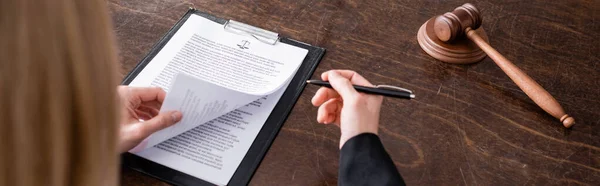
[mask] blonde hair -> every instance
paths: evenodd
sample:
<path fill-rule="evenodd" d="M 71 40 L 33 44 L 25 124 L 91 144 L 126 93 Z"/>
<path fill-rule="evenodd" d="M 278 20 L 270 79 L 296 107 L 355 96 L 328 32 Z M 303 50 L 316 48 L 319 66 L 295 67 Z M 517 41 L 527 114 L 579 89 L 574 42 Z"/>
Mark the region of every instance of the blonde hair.
<path fill-rule="evenodd" d="M 117 134 L 118 126 L 116 87 L 117 83 L 116 54 L 113 48 L 114 42 L 110 20 L 108 16 L 107 5 L 104 0 L 54 0 L 50 1 L 30 0 L 0 0 L 0 185 L 116 185 L 118 170 Z"/>

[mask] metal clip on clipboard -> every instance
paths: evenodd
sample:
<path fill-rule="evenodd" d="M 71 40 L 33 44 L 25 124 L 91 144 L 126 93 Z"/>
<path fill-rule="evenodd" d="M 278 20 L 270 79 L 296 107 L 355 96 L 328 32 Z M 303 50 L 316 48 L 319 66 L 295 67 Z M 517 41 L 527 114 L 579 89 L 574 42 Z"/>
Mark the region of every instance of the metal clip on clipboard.
<path fill-rule="evenodd" d="M 266 30 L 256 27 L 240 22 L 232 20 L 228 20 L 224 25 L 224 30 L 237 34 L 242 35 L 246 35 L 251 36 L 260 41 L 267 44 L 274 45 L 279 41 L 279 34 L 277 33 Z"/>

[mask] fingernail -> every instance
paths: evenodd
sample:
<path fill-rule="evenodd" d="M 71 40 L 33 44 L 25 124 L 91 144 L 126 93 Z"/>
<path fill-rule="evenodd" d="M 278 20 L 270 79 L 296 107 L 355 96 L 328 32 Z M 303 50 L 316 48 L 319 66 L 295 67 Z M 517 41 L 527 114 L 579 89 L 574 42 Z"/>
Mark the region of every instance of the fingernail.
<path fill-rule="evenodd" d="M 182 113 L 178 111 L 174 111 L 171 115 L 172 118 L 174 122 L 176 122 L 180 121 L 182 117 Z"/>

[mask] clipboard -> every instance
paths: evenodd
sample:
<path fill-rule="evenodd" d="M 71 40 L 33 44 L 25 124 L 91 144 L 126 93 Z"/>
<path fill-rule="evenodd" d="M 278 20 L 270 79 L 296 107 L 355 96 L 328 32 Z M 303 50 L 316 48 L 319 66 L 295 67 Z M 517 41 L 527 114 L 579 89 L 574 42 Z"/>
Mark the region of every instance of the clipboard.
<path fill-rule="evenodd" d="M 128 85 L 146 66 L 159 52 L 192 14 L 198 15 L 223 25 L 225 30 L 246 35 L 262 42 L 273 44 L 280 42 L 309 50 L 307 54 L 299 68 L 258 134 L 230 180 L 227 185 L 247 185 L 276 137 L 306 85 L 306 81 L 311 77 L 325 53 L 325 49 L 284 37 L 279 36 L 279 34 L 239 22 L 217 17 L 190 7 L 190 9 L 183 16 L 153 47 L 150 51 L 134 68 L 122 81 L 122 85 Z M 128 167 L 132 169 L 174 185 L 215 185 L 206 181 L 159 164 L 128 152 L 121 155 L 123 167 Z"/>

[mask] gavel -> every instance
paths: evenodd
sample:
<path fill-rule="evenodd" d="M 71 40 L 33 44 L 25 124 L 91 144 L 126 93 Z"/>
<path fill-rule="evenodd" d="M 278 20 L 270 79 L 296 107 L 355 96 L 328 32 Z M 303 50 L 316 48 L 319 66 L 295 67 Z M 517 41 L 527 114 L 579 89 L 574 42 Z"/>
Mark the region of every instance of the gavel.
<path fill-rule="evenodd" d="M 484 31 L 480 28 L 482 21 L 479 10 L 471 4 L 467 3 L 452 11 L 428 20 L 420 29 L 417 37 L 419 43 L 423 50 L 435 58 L 445 62 L 463 64 L 477 62 L 484 58 L 486 54 L 511 78 L 522 91 L 540 107 L 545 111 L 562 122 L 564 127 L 570 128 L 576 121 L 566 113 L 556 99 L 534 80 L 497 51 L 486 42 L 487 37 Z"/>

